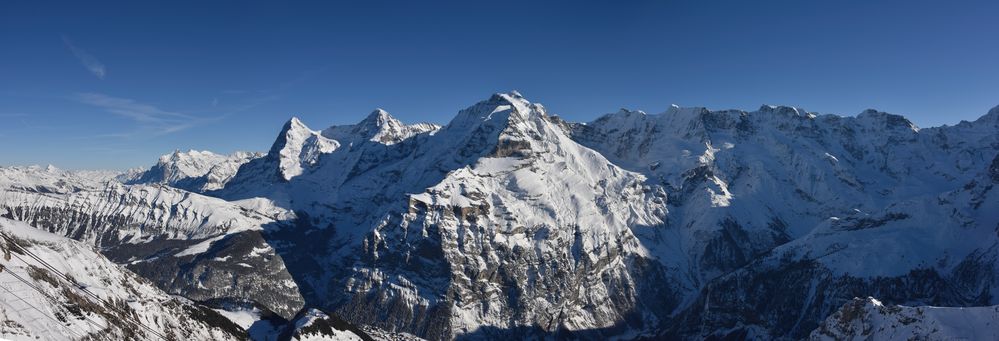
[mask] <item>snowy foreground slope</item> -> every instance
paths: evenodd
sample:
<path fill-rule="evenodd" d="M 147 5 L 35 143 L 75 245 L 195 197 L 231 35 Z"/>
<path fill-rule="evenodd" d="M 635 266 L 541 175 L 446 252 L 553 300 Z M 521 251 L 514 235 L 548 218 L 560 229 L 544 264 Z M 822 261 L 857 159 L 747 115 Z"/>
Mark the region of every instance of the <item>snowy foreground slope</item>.
<path fill-rule="evenodd" d="M 0 338 L 17 340 L 118 339 L 193 339 L 240 340 L 246 337 L 245 331 L 212 310 L 185 299 L 167 295 L 146 280 L 111 262 L 84 244 L 38 230 L 23 223 L 0 218 L 1 247 L 3 254 L 0 275 L 3 291 L 0 295 Z"/>
<path fill-rule="evenodd" d="M 873 298 L 863 299 L 858 298 L 850 302 L 828 318 L 809 336 L 809 340 L 817 341 L 824 340 L 992 340 L 999 339 L 999 306 L 960 308 L 930 307 L 913 307 L 894 305 L 885 305 Z"/>
<path fill-rule="evenodd" d="M 261 230 L 275 221 L 261 213 L 219 199 L 199 195 L 164 185 L 125 185 L 105 176 L 98 177 L 50 168 L 45 169 L 14 167 L 0 169 L 0 201 L 4 217 L 24 221 L 36 227 L 99 247 L 106 256 L 155 282 L 166 291 L 198 300 L 229 297 L 251 297 L 289 319 L 302 307 L 303 302 L 290 275 L 285 269 L 281 259 L 261 236 Z M 227 245 L 224 251 L 211 245 Z"/>
<path fill-rule="evenodd" d="M 259 322 L 230 318 L 234 312 L 213 309 L 181 297 L 168 295 L 148 281 L 107 259 L 85 244 L 39 230 L 21 222 L 0 218 L 0 250 L 3 254 L 1 280 L 3 293 L 0 297 L 0 337 L 15 340 L 81 340 L 85 339 L 190 340 L 244 340 L 250 337 L 261 340 L 282 338 L 296 340 L 361 340 L 365 338 L 350 330 L 355 328 L 315 310 L 301 315 L 284 325 L 254 326 L 242 322 Z"/>
<path fill-rule="evenodd" d="M 378 109 L 356 124 L 313 129 L 294 117 L 283 126 L 268 153 L 225 156 L 204 152 L 175 152 L 162 157 L 151 169 L 120 174 L 104 172 L 69 172 L 39 167 L 0 167 L 0 215 L 98 247 L 108 258 L 149 279 L 163 290 L 208 305 L 260 338 L 312 319 L 380 338 L 479 339 L 547 337 L 589 339 L 805 338 L 853 298 L 873 296 L 889 304 L 965 307 L 999 305 L 999 193 L 999 107 L 975 121 L 934 128 L 919 128 L 901 116 L 870 110 L 853 117 L 814 114 L 792 107 L 764 106 L 754 112 L 673 107 L 660 114 L 622 110 L 585 124 L 566 122 L 515 92 L 495 95 L 464 110 L 445 125 L 403 123 Z M 321 322 L 309 331 L 327 330 Z"/>

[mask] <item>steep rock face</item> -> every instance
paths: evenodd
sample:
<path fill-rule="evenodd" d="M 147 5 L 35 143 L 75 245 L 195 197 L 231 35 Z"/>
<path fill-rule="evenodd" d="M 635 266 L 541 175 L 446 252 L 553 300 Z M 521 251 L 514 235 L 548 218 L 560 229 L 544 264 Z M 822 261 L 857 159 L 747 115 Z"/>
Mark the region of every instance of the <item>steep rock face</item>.
<path fill-rule="evenodd" d="M 993 183 L 999 183 L 999 155 L 997 155 L 993 160 L 989 168 L 989 172 L 990 178 L 991 179 Z"/>
<path fill-rule="evenodd" d="M 19 339 L 75 340 L 92 339 L 188 339 L 243 340 L 247 334 L 244 330 L 208 308 L 168 295 L 151 284 L 108 260 L 84 244 L 38 230 L 23 223 L 0 218 L 0 250 L 5 255 L 1 261 L 4 294 L 0 295 L 0 337 Z"/>
<path fill-rule="evenodd" d="M 807 339 L 815 341 L 826 340 L 987 340 L 999 338 L 999 330 L 995 327 L 999 322 L 999 306 L 957 308 L 931 307 L 927 306 L 917 307 L 886 305 L 873 298 L 863 299 L 855 298 L 827 318 Z"/>
<path fill-rule="evenodd" d="M 0 216 L 27 222 L 38 228 L 99 247 L 111 258 L 152 280 L 164 290 L 199 300 L 226 297 L 238 297 L 258 299 L 273 310 L 288 316 L 294 315 L 302 306 L 303 301 L 281 259 L 264 241 L 260 230 L 279 223 L 267 216 L 225 201 L 161 185 L 124 185 L 112 180 L 100 182 L 70 172 L 54 171 L 39 172 L 28 169 L 2 168 L 2 172 L 17 180 L 0 189 Z M 223 254 L 217 257 L 230 256 L 235 262 L 224 263 L 209 255 Z"/>

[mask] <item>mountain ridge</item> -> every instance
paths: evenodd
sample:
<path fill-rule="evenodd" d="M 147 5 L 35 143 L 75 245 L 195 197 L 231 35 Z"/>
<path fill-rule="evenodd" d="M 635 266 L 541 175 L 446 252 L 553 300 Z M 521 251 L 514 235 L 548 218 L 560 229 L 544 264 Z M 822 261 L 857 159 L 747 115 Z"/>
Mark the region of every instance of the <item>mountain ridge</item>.
<path fill-rule="evenodd" d="M 259 269 L 287 274 L 305 308 L 317 307 L 355 323 L 432 339 L 526 337 L 561 334 L 578 338 L 639 337 L 692 339 L 749 336 L 783 339 L 803 338 L 853 297 L 878 296 L 891 303 L 962 306 L 999 304 L 989 292 L 999 289 L 999 270 L 989 264 L 999 259 L 989 208 L 999 206 L 992 187 L 999 177 L 999 106 L 975 121 L 921 129 L 902 116 L 867 109 L 855 117 L 816 114 L 794 107 L 764 105 L 754 112 L 673 106 L 659 115 L 623 109 L 583 124 L 564 121 L 516 92 L 497 94 L 461 111 L 447 125 L 405 124 L 377 109 L 359 123 L 312 130 L 295 117 L 286 122 L 269 152 L 227 163 L 228 176 L 215 187 L 186 186 L 161 175 L 119 186 L 107 175 L 78 178 L 51 169 L 5 170 L 0 214 L 33 221 L 75 238 L 107 228 L 79 223 L 79 217 L 97 212 L 85 205 L 40 215 L 41 208 L 59 205 L 70 197 L 94 203 L 103 193 L 157 191 L 174 192 L 194 202 L 210 202 L 211 209 L 261 217 L 259 221 L 231 230 L 208 224 L 206 232 L 181 238 L 164 250 L 164 241 L 150 240 L 134 245 L 112 238 L 113 259 L 128 263 L 164 254 L 190 258 L 200 270 L 220 266 L 245 278 L 254 291 L 223 289 L 210 282 L 180 283 L 174 290 L 197 284 L 244 299 L 271 292 Z M 849 267 L 858 259 L 871 259 L 881 248 L 898 248 L 898 257 L 884 257 L 863 267 Z M 258 252 L 266 252 L 269 266 L 241 269 L 235 259 L 258 259 Z M 184 273 L 169 267 L 133 267 L 138 273 Z M 269 309 L 292 314 L 299 308 L 282 308 L 278 299 L 268 301 Z M 977 235 L 974 243 L 939 237 Z M 204 164 L 188 178 L 204 179 Z M 943 288 L 936 297 L 925 292 L 926 286 Z M 179 224 L 166 219 L 159 228 L 173 229 Z M 133 204 L 140 209 L 157 201 L 139 200 Z M 766 307 L 769 312 L 757 319 L 746 319 Z M 53 203 L 39 207 L 37 197 Z M 781 298 L 785 291 L 800 299 Z M 201 299 L 224 298 L 211 293 Z"/>

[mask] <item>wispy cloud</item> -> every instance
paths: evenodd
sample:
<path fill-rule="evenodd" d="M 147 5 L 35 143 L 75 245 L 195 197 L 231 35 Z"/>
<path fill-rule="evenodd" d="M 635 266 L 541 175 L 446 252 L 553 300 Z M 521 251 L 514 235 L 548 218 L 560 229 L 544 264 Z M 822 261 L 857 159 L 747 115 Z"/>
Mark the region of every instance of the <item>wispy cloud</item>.
<path fill-rule="evenodd" d="M 121 154 L 130 153 L 138 150 L 134 148 L 127 148 L 120 146 L 91 146 L 80 148 L 83 150 L 91 152 L 106 154 Z"/>
<path fill-rule="evenodd" d="M 318 68 L 306 70 L 302 72 L 295 78 L 291 80 L 285 82 L 278 85 L 278 90 L 286 90 L 296 86 L 299 84 L 307 81 L 328 71 L 329 69 L 329 65 L 325 65 Z"/>
<path fill-rule="evenodd" d="M 302 83 L 307 81 L 326 72 L 330 69 L 329 64 L 321 67 L 300 72 L 298 76 L 292 79 L 279 83 L 274 87 L 256 90 L 236 89 L 230 89 L 222 90 L 221 93 L 225 99 L 221 102 L 217 97 L 212 99 L 212 108 L 226 109 L 223 116 L 227 116 L 252 109 L 266 103 L 282 99 L 283 94 Z M 222 105 L 223 101 L 227 103 L 239 103 L 234 105 Z"/>
<path fill-rule="evenodd" d="M 133 121 L 138 127 L 137 131 L 122 133 L 105 134 L 100 137 L 130 137 L 141 134 L 163 135 L 181 131 L 217 118 L 206 118 L 173 111 L 164 110 L 152 105 L 139 102 L 131 99 L 115 97 L 98 93 L 80 93 L 73 97 L 79 102 L 100 108 L 107 112 Z"/>
<path fill-rule="evenodd" d="M 104 64 L 102 63 L 95 57 L 86 51 L 76 46 L 67 36 L 63 35 L 62 39 L 65 45 L 74 55 L 88 71 L 95 75 L 98 78 L 103 80 L 106 74 L 106 69 Z"/>
<path fill-rule="evenodd" d="M 260 96 L 277 95 L 301 84 L 326 72 L 331 68 L 328 64 L 317 68 L 308 69 L 301 72 L 294 78 L 278 83 L 274 86 L 257 90 L 239 89 L 226 89 L 221 91 L 221 94 L 226 95 L 245 95 Z"/>

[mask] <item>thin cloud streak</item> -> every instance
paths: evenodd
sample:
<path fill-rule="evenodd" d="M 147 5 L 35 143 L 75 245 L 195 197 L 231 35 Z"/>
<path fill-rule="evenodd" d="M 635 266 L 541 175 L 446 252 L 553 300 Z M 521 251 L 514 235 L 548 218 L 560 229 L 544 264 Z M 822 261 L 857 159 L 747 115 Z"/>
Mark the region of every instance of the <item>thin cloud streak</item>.
<path fill-rule="evenodd" d="M 63 35 L 62 38 L 65 46 L 69 49 L 85 68 L 99 79 L 104 80 L 106 73 L 106 69 L 104 64 L 102 63 L 95 57 L 86 51 L 76 46 L 72 42 L 67 36 Z"/>
<path fill-rule="evenodd" d="M 131 118 L 139 122 L 148 123 L 157 123 L 177 119 L 193 119 L 194 117 L 185 114 L 163 110 L 151 105 L 138 102 L 132 99 L 120 98 L 98 93 L 81 93 L 76 95 L 79 102 L 103 108 L 110 112 L 124 117 Z"/>
<path fill-rule="evenodd" d="M 236 105 L 220 105 L 223 103 L 216 97 L 212 99 L 212 108 L 227 108 L 221 116 L 223 118 L 252 109 L 263 104 L 281 99 L 283 93 L 299 84 L 328 71 L 330 65 L 326 65 L 315 69 L 306 70 L 302 72 L 296 77 L 290 80 L 277 84 L 277 86 L 269 89 L 262 89 L 253 91 L 240 89 L 225 89 L 220 92 L 228 98 L 246 98 L 241 95 L 254 95 L 251 99 L 242 101 L 236 100 L 235 102 L 243 102 L 242 104 Z M 228 100 L 226 102 L 234 102 Z"/>
<path fill-rule="evenodd" d="M 204 118 L 178 112 L 164 110 L 152 105 L 139 102 L 131 99 L 115 97 L 98 93 L 82 93 L 74 95 L 74 101 L 100 108 L 109 113 L 132 120 L 137 124 L 139 129 L 133 132 L 117 133 L 100 135 L 99 137 L 114 137 L 125 138 L 132 137 L 142 134 L 150 134 L 154 136 L 170 134 L 184 130 L 209 121 L 213 121 L 218 118 Z"/>

